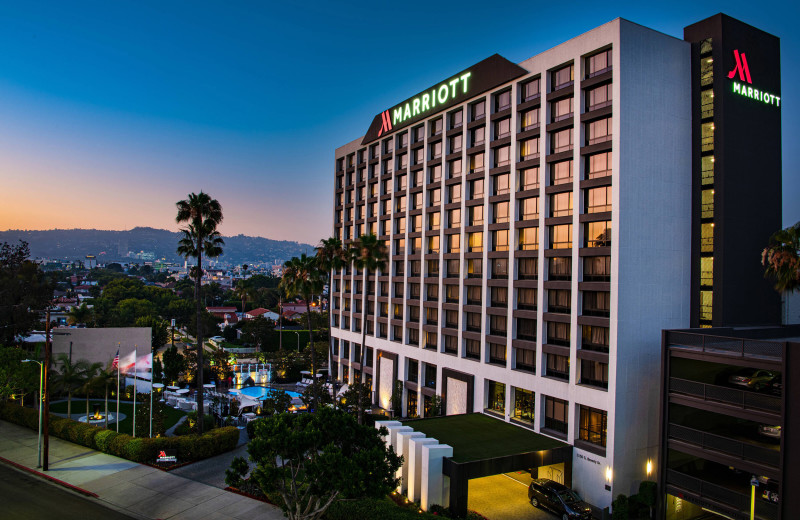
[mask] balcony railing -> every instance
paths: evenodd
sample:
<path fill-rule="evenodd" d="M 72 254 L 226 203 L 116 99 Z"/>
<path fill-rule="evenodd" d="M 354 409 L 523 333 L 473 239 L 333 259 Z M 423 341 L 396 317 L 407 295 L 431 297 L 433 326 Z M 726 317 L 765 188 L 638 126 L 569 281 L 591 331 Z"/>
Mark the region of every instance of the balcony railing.
<path fill-rule="evenodd" d="M 706 449 L 733 455 L 739 458 L 769 465 L 777 468 L 780 464 L 780 451 L 763 447 L 722 436 L 670 423 L 668 428 L 668 434 L 670 438 L 696 445 Z"/>
<path fill-rule="evenodd" d="M 671 377 L 669 381 L 669 391 L 684 394 L 695 396 L 707 401 L 714 401 L 733 405 L 746 409 L 753 409 L 776 413 L 781 413 L 781 401 L 779 397 L 731 388 Z"/>
<path fill-rule="evenodd" d="M 675 331 L 669 331 L 666 337 L 667 346 L 672 347 L 683 348 L 718 354 L 726 354 L 738 357 L 746 357 L 781 360 L 783 356 L 783 345 L 779 342 L 753 339 L 742 339 Z"/>
<path fill-rule="evenodd" d="M 675 470 L 667 469 L 667 486 L 674 487 L 688 491 L 700 497 L 714 502 L 715 510 L 721 506 L 725 508 L 727 513 L 737 520 L 749 520 L 750 496 L 730 489 Z M 755 502 L 755 517 L 762 520 L 777 520 L 779 512 L 777 504 L 767 502 L 757 498 Z"/>

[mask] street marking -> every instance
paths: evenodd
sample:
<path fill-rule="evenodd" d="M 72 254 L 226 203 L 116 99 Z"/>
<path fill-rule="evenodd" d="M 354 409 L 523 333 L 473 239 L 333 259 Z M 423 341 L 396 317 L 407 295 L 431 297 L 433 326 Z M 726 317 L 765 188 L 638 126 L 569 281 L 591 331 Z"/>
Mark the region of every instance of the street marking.
<path fill-rule="evenodd" d="M 503 476 L 523 486 L 527 488 L 528 486 L 528 485 L 504 473 L 505 474 L 500 474 Z"/>

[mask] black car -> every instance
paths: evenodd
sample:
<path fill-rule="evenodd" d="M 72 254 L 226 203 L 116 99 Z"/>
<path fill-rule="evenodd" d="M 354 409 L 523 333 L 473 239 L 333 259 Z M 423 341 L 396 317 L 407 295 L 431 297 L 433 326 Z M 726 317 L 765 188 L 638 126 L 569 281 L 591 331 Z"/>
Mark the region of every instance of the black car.
<path fill-rule="evenodd" d="M 573 490 L 557 482 L 547 479 L 533 479 L 529 487 L 528 494 L 531 504 L 535 507 L 542 507 L 548 509 L 561 516 L 562 520 L 588 520 L 592 518 L 591 509 Z"/>

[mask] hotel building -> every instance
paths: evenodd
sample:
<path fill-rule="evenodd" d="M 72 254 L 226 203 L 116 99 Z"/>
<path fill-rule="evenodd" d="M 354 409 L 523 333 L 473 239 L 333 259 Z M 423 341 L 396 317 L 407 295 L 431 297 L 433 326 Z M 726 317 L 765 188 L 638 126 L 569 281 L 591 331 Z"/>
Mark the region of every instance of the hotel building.
<path fill-rule="evenodd" d="M 439 405 L 444 415 L 482 412 L 573 445 L 571 484 L 590 503 L 602 509 L 618 494 L 635 494 L 641 480 L 656 480 L 651 468 L 658 457 L 661 329 L 687 328 L 709 301 L 699 291 L 722 291 L 701 278 L 700 227 L 695 212 L 713 224 L 722 219 L 700 187 L 707 186 L 699 146 L 698 94 L 694 88 L 695 45 L 619 18 L 515 65 L 497 54 L 376 115 L 365 135 L 335 150 L 334 234 L 346 244 L 369 232 L 385 241 L 389 255 L 385 271 L 370 273 L 363 302 L 363 274 L 350 267 L 334 272 L 331 289 L 334 346 L 333 371 L 341 381 L 353 381 L 361 370 L 372 385 L 375 405 L 390 410 L 393 393 L 402 404 L 395 416 L 430 416 Z M 360 366 L 361 329 L 366 326 L 366 366 Z M 736 243 L 719 241 L 713 244 L 735 255 Z M 719 260 L 714 266 L 714 281 L 724 280 Z M 714 316 L 723 316 L 722 300 L 714 299 Z M 765 294 L 772 289 L 766 281 L 753 290 Z M 778 167 L 777 211 L 780 216 L 780 171 Z M 711 186 L 717 187 L 722 179 L 718 169 Z M 765 102 L 737 99 L 771 109 Z"/>

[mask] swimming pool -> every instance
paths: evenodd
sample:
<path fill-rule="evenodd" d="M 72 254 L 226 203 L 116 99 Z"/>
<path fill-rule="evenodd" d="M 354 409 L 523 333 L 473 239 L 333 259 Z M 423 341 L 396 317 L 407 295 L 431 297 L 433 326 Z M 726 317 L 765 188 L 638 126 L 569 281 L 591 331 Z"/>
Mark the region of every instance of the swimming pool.
<path fill-rule="evenodd" d="M 277 390 L 271 388 L 260 386 L 254 386 L 250 387 L 244 387 L 239 390 L 240 394 L 246 396 L 257 399 L 262 400 L 270 396 L 267 395 Z M 293 391 L 285 391 L 292 399 L 301 397 L 300 393 Z"/>

